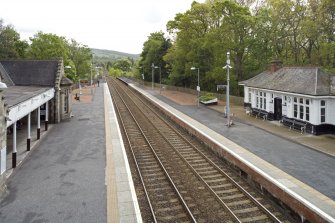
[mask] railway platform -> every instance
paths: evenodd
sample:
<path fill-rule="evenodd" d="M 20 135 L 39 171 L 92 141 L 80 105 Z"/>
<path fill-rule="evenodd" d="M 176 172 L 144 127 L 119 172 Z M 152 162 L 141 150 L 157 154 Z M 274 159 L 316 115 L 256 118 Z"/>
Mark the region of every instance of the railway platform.
<path fill-rule="evenodd" d="M 107 84 L 103 83 L 99 86 L 82 88 L 80 94 L 78 89 L 72 93 L 80 96 L 80 101 L 75 100 L 73 104 L 73 118 L 51 126 L 48 131 L 42 131 L 42 136 L 40 140 L 34 140 L 36 135 L 32 134 L 32 147 L 30 152 L 26 152 L 26 127 L 19 131 L 17 145 L 19 154 L 18 159 L 18 166 L 14 169 L 10 168 L 6 171 L 7 183 L 7 194 L 0 199 L 0 222 L 12 223 L 17 222 L 142 222 L 135 192 L 133 186 L 129 168 L 116 118 Z"/>
<path fill-rule="evenodd" d="M 272 193 L 276 194 L 287 203 L 294 202 L 305 205 L 323 218 L 328 222 L 335 222 L 335 191 L 333 186 L 335 183 L 335 174 L 333 170 L 335 163 L 334 155 L 327 153 L 332 151 L 331 146 L 327 152 L 313 149 L 309 146 L 304 145 L 292 139 L 288 139 L 279 134 L 275 134 L 238 119 L 234 120 L 234 126 L 229 128 L 225 125 L 226 120 L 221 112 L 214 110 L 202 105 L 198 107 L 196 105 L 196 99 L 184 98 L 180 101 L 184 103 L 177 103 L 172 97 L 168 97 L 166 92 L 160 94 L 158 89 L 154 90 L 130 83 L 129 85 L 146 97 L 159 107 L 162 107 L 168 115 L 202 139 L 213 148 L 216 148 L 216 152 L 233 160 L 232 162 L 248 171 L 248 175 L 252 173 L 254 178 L 262 178 L 264 184 L 268 184 L 268 190 Z M 275 128 L 284 128 L 277 125 Z M 292 134 L 287 129 L 282 129 Z"/>

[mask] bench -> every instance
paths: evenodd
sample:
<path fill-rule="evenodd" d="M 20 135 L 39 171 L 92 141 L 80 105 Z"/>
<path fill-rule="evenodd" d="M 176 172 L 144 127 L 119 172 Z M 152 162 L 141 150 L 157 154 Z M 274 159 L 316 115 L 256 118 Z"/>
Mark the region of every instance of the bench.
<path fill-rule="evenodd" d="M 303 134 L 306 130 L 307 123 L 305 122 L 293 119 L 290 119 L 286 117 L 282 117 L 282 120 L 279 122 L 286 126 L 288 126 L 290 130 L 293 129 L 300 130 L 301 134 Z"/>
<path fill-rule="evenodd" d="M 263 121 L 268 119 L 268 113 L 264 111 L 257 109 L 252 109 L 251 115 L 254 115 L 256 118 L 261 117 L 263 118 Z"/>

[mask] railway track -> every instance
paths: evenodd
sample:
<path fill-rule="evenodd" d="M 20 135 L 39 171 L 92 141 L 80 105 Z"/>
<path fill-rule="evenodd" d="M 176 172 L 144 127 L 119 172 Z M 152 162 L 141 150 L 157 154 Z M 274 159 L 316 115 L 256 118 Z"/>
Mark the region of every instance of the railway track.
<path fill-rule="evenodd" d="M 164 118 L 151 107 L 147 101 L 141 98 L 122 83 L 114 79 L 109 79 L 109 85 L 125 135 L 138 173 L 150 212 L 151 219 L 147 221 L 160 222 L 293 222 L 285 214 L 244 182 L 232 171 L 205 149 L 203 145 L 178 128 L 172 123 Z"/>

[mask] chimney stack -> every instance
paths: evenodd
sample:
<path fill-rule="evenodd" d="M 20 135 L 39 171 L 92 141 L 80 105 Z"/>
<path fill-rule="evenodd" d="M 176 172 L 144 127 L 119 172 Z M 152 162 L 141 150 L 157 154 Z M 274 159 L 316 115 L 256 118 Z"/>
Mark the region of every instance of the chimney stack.
<path fill-rule="evenodd" d="M 282 61 L 278 59 L 273 59 L 271 62 L 271 73 L 273 73 L 282 68 Z"/>

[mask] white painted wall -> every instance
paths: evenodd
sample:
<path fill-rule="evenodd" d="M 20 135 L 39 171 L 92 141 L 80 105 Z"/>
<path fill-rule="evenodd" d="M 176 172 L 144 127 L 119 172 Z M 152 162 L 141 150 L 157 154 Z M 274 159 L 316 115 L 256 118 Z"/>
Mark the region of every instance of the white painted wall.
<path fill-rule="evenodd" d="M 331 124 L 335 125 L 335 99 L 331 100 L 326 101 L 328 102 L 328 110 L 326 111 L 327 115 L 326 120 L 328 120 L 328 123 Z"/>
<path fill-rule="evenodd" d="M 278 97 L 282 98 L 282 114 L 290 118 L 293 118 L 294 112 L 294 107 L 293 105 L 294 97 L 301 98 L 310 98 L 310 103 L 309 107 L 310 111 L 310 118 L 309 123 L 316 125 L 320 125 L 321 123 L 320 112 L 321 106 L 321 100 L 326 100 L 326 124 L 330 124 L 335 125 L 335 97 L 329 98 L 317 98 L 309 96 L 289 94 L 287 93 L 274 92 L 261 89 L 257 89 L 259 91 L 265 92 L 267 96 L 266 97 L 267 104 L 266 109 L 267 112 L 274 112 L 274 98 Z M 251 92 L 252 96 L 251 97 L 251 107 L 254 108 L 256 107 L 256 95 L 255 93 L 256 89 L 250 88 L 244 85 L 245 94 L 244 95 L 244 102 L 249 103 L 248 93 Z M 287 96 L 286 107 L 285 105 L 284 96 Z M 271 103 L 272 99 L 272 93 L 273 95 L 273 103 Z"/>
<path fill-rule="evenodd" d="M 248 95 L 249 97 L 249 88 L 246 86 L 244 86 L 244 102 L 246 103 L 250 103 L 249 100 Z"/>

